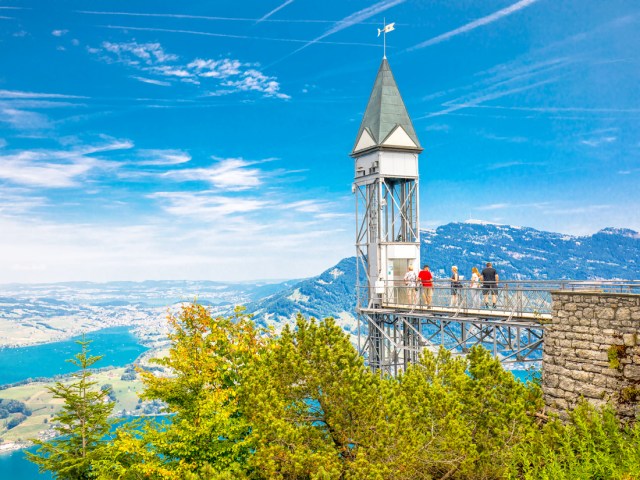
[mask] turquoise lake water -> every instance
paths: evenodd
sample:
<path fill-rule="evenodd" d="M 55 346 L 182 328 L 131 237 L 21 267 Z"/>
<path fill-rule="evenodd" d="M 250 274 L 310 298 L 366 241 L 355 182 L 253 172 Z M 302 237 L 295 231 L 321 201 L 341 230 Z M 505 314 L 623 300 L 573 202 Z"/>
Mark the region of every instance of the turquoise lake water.
<path fill-rule="evenodd" d="M 69 340 L 52 343 L 19 348 L 6 348 L 0 349 L 0 385 L 16 382 L 35 377 L 50 377 L 75 371 L 77 368 L 66 360 L 79 352 L 79 345 L 75 342 L 81 338 L 77 337 Z M 112 327 L 87 334 L 86 339 L 91 340 L 90 351 L 91 355 L 101 355 L 105 357 L 94 366 L 97 368 L 111 366 L 122 366 L 132 362 L 147 349 L 138 343 L 137 338 L 129 332 L 128 327 Z"/>
<path fill-rule="evenodd" d="M 81 339 L 78 337 L 64 341 L 27 347 L 10 349 L 0 349 L 0 384 L 6 384 L 36 377 L 50 377 L 54 375 L 69 373 L 75 371 L 76 367 L 65 360 L 76 354 L 79 350 L 79 346 L 75 341 Z M 145 346 L 140 345 L 136 337 L 130 333 L 127 327 L 114 327 L 87 334 L 86 339 L 91 340 L 90 349 L 92 355 L 104 355 L 103 359 L 97 363 L 96 367 L 114 366 L 118 367 L 126 365 L 132 362 L 142 353 L 147 350 Z M 37 467 L 25 459 L 24 452 L 19 451 L 8 453 L 0 454 L 0 480 L 44 480 L 53 478 L 48 474 L 39 474 Z M 0 399 L 3 393 L 0 389 Z"/>
<path fill-rule="evenodd" d="M 0 479 L 5 480 L 48 480 L 54 478 L 49 473 L 41 474 L 38 471 L 38 467 L 27 460 L 23 451 L 17 451 L 7 454 L 0 454 Z"/>

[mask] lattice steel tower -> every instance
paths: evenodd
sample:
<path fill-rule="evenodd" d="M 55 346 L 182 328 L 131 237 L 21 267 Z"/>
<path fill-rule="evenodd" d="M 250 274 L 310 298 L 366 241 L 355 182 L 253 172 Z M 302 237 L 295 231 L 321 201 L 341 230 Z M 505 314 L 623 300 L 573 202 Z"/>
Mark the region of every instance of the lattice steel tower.
<path fill-rule="evenodd" d="M 422 149 L 386 58 L 383 58 L 378 72 L 351 156 L 355 159 L 355 178 L 353 188 L 356 199 L 356 231 L 358 312 L 366 339 L 360 350 L 367 358 L 371 368 L 395 374 L 409 362 L 414 361 L 419 351 L 419 335 L 413 320 L 388 307 L 392 304 L 407 304 L 406 300 L 394 297 L 411 294 L 405 288 L 393 288 L 402 285 L 404 276 L 410 265 L 418 273 L 420 256 L 418 188 L 418 156 Z"/>

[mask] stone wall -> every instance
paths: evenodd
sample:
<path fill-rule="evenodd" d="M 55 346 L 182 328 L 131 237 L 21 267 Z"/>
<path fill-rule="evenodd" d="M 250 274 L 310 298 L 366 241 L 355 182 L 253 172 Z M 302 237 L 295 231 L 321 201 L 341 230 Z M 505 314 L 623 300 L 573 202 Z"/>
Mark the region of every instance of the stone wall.
<path fill-rule="evenodd" d="M 640 295 L 583 291 L 577 292 L 557 291 L 552 293 L 552 321 L 545 329 L 543 359 L 543 389 L 545 401 L 550 411 L 556 412 L 562 418 L 566 418 L 568 409 L 573 408 L 582 396 L 598 407 L 609 401 L 617 410 L 622 419 L 632 419 L 639 413 L 640 387 Z"/>

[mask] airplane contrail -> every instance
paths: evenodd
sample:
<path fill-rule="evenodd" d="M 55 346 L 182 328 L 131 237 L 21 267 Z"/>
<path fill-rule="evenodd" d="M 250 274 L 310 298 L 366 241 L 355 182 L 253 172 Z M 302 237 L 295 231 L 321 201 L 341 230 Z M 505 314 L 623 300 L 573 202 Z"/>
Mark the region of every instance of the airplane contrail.
<path fill-rule="evenodd" d="M 241 35 L 221 33 L 197 31 L 180 29 L 170 29 L 150 27 L 138 27 L 115 25 L 97 25 L 97 27 L 118 30 L 146 31 L 157 32 L 177 33 L 184 34 L 205 36 L 227 38 L 253 40 L 272 41 L 294 43 L 307 43 L 308 40 L 288 38 L 262 37 L 258 36 Z M 343 42 L 321 41 L 317 43 L 339 45 L 362 46 L 371 47 L 379 47 L 378 43 L 354 42 Z"/>
<path fill-rule="evenodd" d="M 285 2 L 269 12 L 265 15 L 256 21 L 256 23 L 260 23 L 265 20 L 267 19 L 274 14 L 285 7 L 294 2 L 294 0 L 286 0 Z"/>
<path fill-rule="evenodd" d="M 177 14 L 153 13 L 121 12 L 95 11 L 75 10 L 76 13 L 92 15 L 113 16 L 147 17 L 152 18 L 170 18 L 192 20 L 226 21 L 243 22 L 259 22 L 288 23 L 335 24 L 336 20 L 306 19 L 272 19 L 274 18 L 263 19 L 240 17 L 207 16 L 201 15 Z M 380 24 L 371 22 L 371 25 L 378 25 Z"/>
<path fill-rule="evenodd" d="M 539 0 L 521 0 L 516 3 L 479 19 L 475 20 L 455 29 L 432 38 L 407 49 L 409 51 L 423 48 L 440 43 L 461 34 L 475 29 L 481 26 L 489 24 L 529 6 Z"/>
<path fill-rule="evenodd" d="M 371 6 L 356 12 L 335 23 L 331 28 L 324 33 L 283 58 L 286 58 L 318 42 L 331 35 L 370 18 L 388 9 L 405 2 L 407 0 L 384 0 Z"/>

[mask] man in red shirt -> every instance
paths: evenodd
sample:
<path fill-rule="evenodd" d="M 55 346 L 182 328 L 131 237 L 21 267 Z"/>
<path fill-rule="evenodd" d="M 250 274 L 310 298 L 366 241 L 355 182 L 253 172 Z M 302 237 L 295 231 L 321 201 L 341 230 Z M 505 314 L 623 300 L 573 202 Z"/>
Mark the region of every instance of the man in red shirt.
<path fill-rule="evenodd" d="M 422 284 L 422 296 L 424 304 L 429 308 L 431 306 L 433 295 L 433 278 L 428 265 L 424 265 L 422 270 L 419 273 L 418 277 Z"/>

